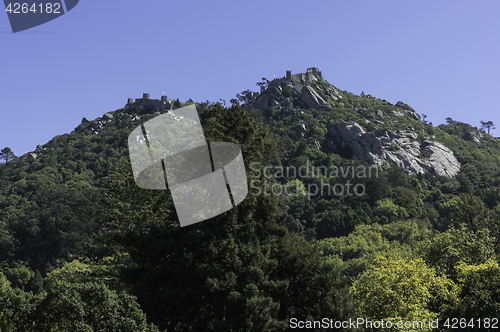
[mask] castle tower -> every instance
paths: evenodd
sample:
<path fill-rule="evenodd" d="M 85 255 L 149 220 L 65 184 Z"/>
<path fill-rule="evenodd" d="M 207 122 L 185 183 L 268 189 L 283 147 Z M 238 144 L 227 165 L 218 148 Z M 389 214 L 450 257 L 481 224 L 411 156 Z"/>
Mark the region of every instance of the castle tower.
<path fill-rule="evenodd" d="M 166 95 L 162 95 L 164 96 L 161 96 L 161 102 L 165 102 L 165 104 L 168 100 L 167 96 Z"/>
<path fill-rule="evenodd" d="M 292 74 L 291 70 L 287 70 L 286 73 L 286 79 L 291 80 L 292 78 Z"/>
<path fill-rule="evenodd" d="M 305 78 L 306 81 L 309 82 L 313 80 L 313 74 L 311 70 L 310 72 L 309 68 L 305 74 L 306 77 Z"/>
<path fill-rule="evenodd" d="M 134 99 L 132 98 L 128 98 L 127 105 L 130 104 L 134 103 Z"/>
<path fill-rule="evenodd" d="M 149 100 L 150 98 L 150 94 L 148 93 L 143 93 L 143 99 L 145 100 Z"/>
<path fill-rule="evenodd" d="M 317 78 L 322 78 L 322 74 L 317 67 L 309 67 L 311 68 L 307 68 L 306 75 L 306 81 L 311 81 Z"/>
<path fill-rule="evenodd" d="M 322 77 L 321 71 L 316 67 L 311 67 L 307 69 L 307 73 L 309 73 L 309 72 L 313 75 L 317 77 L 323 78 Z"/>

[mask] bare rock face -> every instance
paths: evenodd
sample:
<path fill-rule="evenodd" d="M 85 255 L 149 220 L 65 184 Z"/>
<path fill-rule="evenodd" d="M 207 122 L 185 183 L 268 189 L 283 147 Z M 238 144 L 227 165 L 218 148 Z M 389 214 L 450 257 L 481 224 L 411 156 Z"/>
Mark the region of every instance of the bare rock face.
<path fill-rule="evenodd" d="M 267 109 L 269 106 L 270 101 L 273 99 L 278 99 L 278 97 L 270 93 L 265 93 L 261 95 L 260 95 L 255 102 L 255 104 L 256 108 L 261 109 Z"/>
<path fill-rule="evenodd" d="M 91 122 L 86 119 L 82 119 L 82 123 L 88 124 L 89 128 L 90 128 L 92 133 L 94 134 L 98 134 L 105 125 L 111 123 L 113 119 L 113 114 L 109 113 L 107 113 L 102 116 Z"/>
<path fill-rule="evenodd" d="M 283 109 L 287 111 L 293 110 L 294 106 L 306 109 L 308 108 L 320 110 L 332 110 L 332 106 L 328 103 L 330 100 L 337 101 L 343 98 L 337 89 L 332 86 L 321 86 L 309 85 L 310 82 L 315 81 L 321 76 L 320 71 L 315 68 L 309 68 L 307 74 L 299 74 L 292 76 L 287 73 L 287 77 L 281 78 L 277 78 L 271 81 L 268 81 L 268 85 L 261 87 L 261 93 L 256 99 L 249 102 L 252 107 L 263 111 L 271 107 L 278 109 Z"/>
<path fill-rule="evenodd" d="M 107 113 L 105 114 L 104 114 L 102 118 L 103 120 L 104 121 L 108 123 L 111 122 L 112 118 L 113 120 L 113 115 L 111 113 Z"/>
<path fill-rule="evenodd" d="M 302 100 L 309 108 L 318 109 L 331 108 L 326 103 L 324 99 L 311 87 L 307 85 L 302 87 L 301 94 Z"/>
<path fill-rule="evenodd" d="M 46 152 L 46 148 L 40 145 L 37 145 L 36 150 L 28 155 L 28 158 L 31 158 L 35 159 L 39 156 L 45 153 Z"/>
<path fill-rule="evenodd" d="M 365 132 L 363 128 L 356 122 L 349 123 L 345 123 L 334 123 L 329 126 L 328 131 L 329 136 L 332 137 L 343 146 L 350 146 L 353 150 L 353 157 L 359 160 L 363 160 L 372 165 L 382 165 L 384 161 L 383 159 L 382 146 L 380 140 L 376 137 L 374 133 L 369 132 Z"/>
<path fill-rule="evenodd" d="M 420 115 L 417 113 L 415 111 L 412 107 L 400 101 L 397 102 L 395 106 L 400 108 L 410 116 L 414 119 L 420 121 Z"/>
<path fill-rule="evenodd" d="M 95 121 L 90 124 L 90 127 L 93 134 L 98 134 L 102 128 L 104 124 L 103 121 L 99 120 L 102 118 L 100 117 Z"/>
<path fill-rule="evenodd" d="M 329 126 L 328 130 L 329 134 L 340 139 L 345 142 L 350 142 L 354 141 L 356 137 L 361 135 L 365 133 L 364 129 L 357 123 L 355 121 L 351 124 L 341 122 L 343 123 L 335 123 Z"/>
<path fill-rule="evenodd" d="M 457 174 L 460 170 L 461 165 L 455 157 L 452 151 L 447 148 L 446 146 L 441 143 L 434 141 L 429 141 L 425 140 L 423 144 L 424 146 L 424 150 L 430 152 L 430 156 L 427 160 L 426 166 L 427 164 L 433 174 L 441 176 L 452 177 Z"/>
<path fill-rule="evenodd" d="M 363 128 L 356 122 L 347 123 L 345 122 L 331 123 L 328 129 L 329 136 L 338 144 L 351 147 L 353 152 L 353 158 L 364 161 L 372 165 L 382 165 L 386 163 L 390 163 L 403 168 L 411 174 L 423 173 L 428 171 L 435 175 L 449 177 L 455 176 L 460 170 L 461 165 L 456 158 L 451 150 L 441 143 L 434 141 L 426 140 L 421 144 L 416 140 L 418 136 L 415 132 L 409 130 L 397 133 L 389 131 L 378 137 L 372 132 L 365 132 Z M 421 153 L 426 150 L 426 154 Z"/>

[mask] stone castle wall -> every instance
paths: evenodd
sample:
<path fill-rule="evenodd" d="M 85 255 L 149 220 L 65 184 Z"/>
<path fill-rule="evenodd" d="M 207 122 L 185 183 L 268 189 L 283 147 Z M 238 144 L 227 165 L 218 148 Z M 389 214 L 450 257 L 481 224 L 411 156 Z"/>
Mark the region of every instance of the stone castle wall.
<path fill-rule="evenodd" d="M 167 96 L 163 95 L 160 100 L 156 99 L 150 99 L 150 94 L 148 93 L 143 93 L 143 98 L 139 98 L 135 99 L 135 103 L 133 98 L 128 98 L 127 105 L 145 106 L 154 108 L 158 107 L 162 110 L 168 110 L 172 109 L 172 104 L 170 100 L 169 100 Z"/>
<path fill-rule="evenodd" d="M 319 79 L 317 78 L 322 78 L 322 74 L 320 70 L 316 67 L 311 67 L 307 69 L 305 73 L 300 73 L 294 74 L 293 75 L 291 70 L 287 70 L 284 78 L 272 80 L 274 81 L 278 80 L 279 81 L 285 80 L 288 81 L 292 81 L 292 80 L 301 82 L 306 83 L 304 82 L 309 82 Z"/>

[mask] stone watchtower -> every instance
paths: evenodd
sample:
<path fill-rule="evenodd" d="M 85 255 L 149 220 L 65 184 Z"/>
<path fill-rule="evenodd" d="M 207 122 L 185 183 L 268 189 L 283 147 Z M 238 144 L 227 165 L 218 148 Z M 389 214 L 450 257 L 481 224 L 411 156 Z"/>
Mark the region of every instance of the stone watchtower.
<path fill-rule="evenodd" d="M 143 93 L 143 100 L 149 100 L 150 98 L 150 94 L 148 93 Z"/>
<path fill-rule="evenodd" d="M 322 74 L 317 67 L 311 67 L 307 69 L 306 75 L 309 74 L 309 75 L 313 75 L 317 77 L 322 78 Z"/>
<path fill-rule="evenodd" d="M 305 74 L 305 81 L 309 82 L 313 80 L 313 73 L 311 71 L 307 70 Z"/>
<path fill-rule="evenodd" d="M 322 74 L 320 70 L 316 67 L 311 67 L 307 69 L 305 73 L 292 74 L 291 70 L 287 70 L 285 78 L 289 80 L 293 80 L 305 83 L 306 82 L 310 82 L 315 80 L 318 78 L 322 78 Z"/>

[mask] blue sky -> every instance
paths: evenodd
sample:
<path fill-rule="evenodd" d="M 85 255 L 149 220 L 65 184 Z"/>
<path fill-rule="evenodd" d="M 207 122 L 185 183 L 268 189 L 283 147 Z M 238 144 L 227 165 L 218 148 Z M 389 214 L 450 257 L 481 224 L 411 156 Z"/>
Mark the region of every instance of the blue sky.
<path fill-rule="evenodd" d="M 304 72 L 307 67 L 316 66 L 322 70 L 323 77 L 338 88 L 359 94 L 363 91 L 395 103 L 400 100 L 409 104 L 420 114 L 424 113 L 435 126 L 448 117 L 477 126 L 481 120 L 491 120 L 500 127 L 499 104 L 497 100 L 500 90 L 500 1 L 346 1 L 167 1 L 163 0 L 125 1 L 80 0 L 79 4 L 68 14 L 36 28 L 12 34 L 6 12 L 0 14 L 0 148 L 9 146 L 17 156 L 35 150 L 37 144 L 44 144 L 54 136 L 71 132 L 85 117 L 91 120 L 109 111 L 123 107 L 129 97 L 140 98 L 143 92 L 149 92 L 152 98 L 159 98 L 163 92 L 170 98 L 200 101 L 225 99 L 228 103 L 239 92 L 248 89 L 258 91 L 256 83 L 263 78 L 283 77 L 289 67 L 295 73 Z M 498 136 L 499 128 L 491 134 Z"/>

